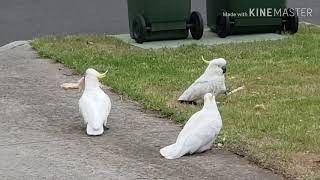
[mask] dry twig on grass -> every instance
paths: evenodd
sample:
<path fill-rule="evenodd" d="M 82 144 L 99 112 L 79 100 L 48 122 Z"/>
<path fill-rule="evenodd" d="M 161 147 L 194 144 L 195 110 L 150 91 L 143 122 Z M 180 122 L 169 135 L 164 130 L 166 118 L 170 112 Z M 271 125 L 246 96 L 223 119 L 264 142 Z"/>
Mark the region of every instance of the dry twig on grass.
<path fill-rule="evenodd" d="M 227 96 L 229 96 L 241 90 L 245 89 L 245 86 L 241 86 L 241 87 L 235 89 L 227 93 Z"/>

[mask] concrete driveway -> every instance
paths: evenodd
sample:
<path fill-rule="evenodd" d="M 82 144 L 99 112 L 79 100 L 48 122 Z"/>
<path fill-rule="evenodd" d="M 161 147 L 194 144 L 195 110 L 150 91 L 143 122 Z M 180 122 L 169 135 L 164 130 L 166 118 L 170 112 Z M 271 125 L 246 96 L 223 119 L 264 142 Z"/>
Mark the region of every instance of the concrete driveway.
<path fill-rule="evenodd" d="M 184 157 L 175 161 L 163 159 L 159 153 L 159 149 L 174 142 L 181 128 L 170 120 L 161 118 L 156 113 L 145 113 L 137 103 L 131 102 L 106 89 L 112 100 L 113 106 L 108 123 L 110 127 L 103 136 L 95 137 L 88 137 L 78 111 L 78 100 L 81 94 L 76 91 L 66 92 L 59 87 L 60 83 L 77 81 L 80 77 L 60 64 L 50 60 L 40 59 L 27 42 L 18 42 L 12 45 L 0 48 L 0 131 L 0 179 L 78 179 L 125 179 L 210 179 L 267 179 L 274 180 L 283 178 L 266 170 L 257 167 L 246 160 L 231 153 L 216 149 L 197 155 Z"/>
<path fill-rule="evenodd" d="M 126 0 L 66 0 L 34 0 L 30 1 L 16 0 L 8 0 L 1 2 L 0 10 L 0 46 L 16 40 L 31 39 L 36 36 L 52 34 L 68 34 L 91 33 L 102 33 L 115 34 L 126 33 L 128 32 L 127 11 Z M 313 8 L 313 17 L 309 18 L 303 18 L 302 20 L 314 23 L 320 24 L 320 0 L 288 0 L 288 7 L 309 7 Z M 200 11 L 205 18 L 205 0 L 192 0 L 192 5 L 193 9 Z"/>

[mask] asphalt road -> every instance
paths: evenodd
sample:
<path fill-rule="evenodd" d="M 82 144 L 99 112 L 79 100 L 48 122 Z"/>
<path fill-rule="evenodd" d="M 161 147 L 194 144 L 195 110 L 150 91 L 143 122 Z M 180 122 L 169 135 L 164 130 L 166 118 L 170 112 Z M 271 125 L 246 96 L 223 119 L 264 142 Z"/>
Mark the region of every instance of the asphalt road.
<path fill-rule="evenodd" d="M 111 34 L 128 33 L 128 24 L 126 0 L 41 0 L 34 0 L 30 1 L 16 0 L 2 0 L 0 7 L 0 46 L 16 40 L 31 39 L 36 36 L 52 34 L 68 34 L 91 33 L 106 33 Z M 320 24 L 320 0 L 288 0 L 288 7 L 309 7 L 313 8 L 313 17 L 309 18 L 303 18 L 303 20 L 314 23 Z M 205 0 L 192 0 L 192 8 L 201 12 L 205 17 Z"/>

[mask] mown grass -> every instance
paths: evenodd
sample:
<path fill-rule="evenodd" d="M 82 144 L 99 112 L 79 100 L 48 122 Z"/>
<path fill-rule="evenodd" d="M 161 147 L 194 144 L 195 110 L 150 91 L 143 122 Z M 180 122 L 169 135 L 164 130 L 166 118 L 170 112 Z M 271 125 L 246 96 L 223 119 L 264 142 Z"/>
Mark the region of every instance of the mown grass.
<path fill-rule="evenodd" d="M 88 36 L 44 37 L 35 39 L 32 44 L 42 57 L 52 58 L 81 73 L 91 66 L 101 71 L 109 69 L 108 78 L 103 82 L 119 92 L 143 104 L 145 108 L 159 111 L 164 115 L 172 118 L 181 123 L 185 121 L 195 112 L 202 107 L 177 104 L 176 99 L 204 70 L 206 66 L 200 59 L 202 55 L 207 59 L 222 57 L 228 60 L 227 86 L 232 89 L 245 85 L 246 89 L 229 97 L 219 97 L 221 103 L 219 107 L 223 118 L 224 126 L 218 141 L 223 144 L 226 149 L 243 154 L 263 166 L 281 171 L 287 175 L 303 178 L 313 178 L 320 177 L 320 46 L 320 29 L 312 26 L 302 26 L 298 34 L 289 37 L 283 40 L 225 45 L 210 47 L 192 45 L 176 49 L 146 50 L 135 48 L 116 39 L 106 36 Z M 254 108 L 257 104 L 265 108 Z"/>

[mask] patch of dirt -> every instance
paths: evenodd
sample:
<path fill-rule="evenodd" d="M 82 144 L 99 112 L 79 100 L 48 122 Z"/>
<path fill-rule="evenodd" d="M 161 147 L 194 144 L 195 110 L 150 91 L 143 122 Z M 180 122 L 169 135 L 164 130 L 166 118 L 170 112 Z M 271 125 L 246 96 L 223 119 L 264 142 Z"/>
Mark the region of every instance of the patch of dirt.
<path fill-rule="evenodd" d="M 306 172 L 303 174 L 310 174 L 311 177 L 320 177 L 320 154 L 311 153 L 305 152 L 299 152 L 291 155 L 291 157 L 294 165 L 295 166 L 291 168 L 293 171 L 293 168 L 295 172 Z"/>
<path fill-rule="evenodd" d="M 116 49 L 116 46 L 115 45 L 107 44 L 99 43 L 95 43 L 94 46 L 99 49 Z"/>

